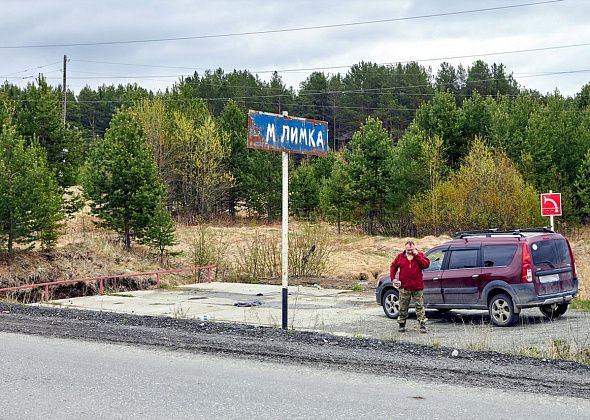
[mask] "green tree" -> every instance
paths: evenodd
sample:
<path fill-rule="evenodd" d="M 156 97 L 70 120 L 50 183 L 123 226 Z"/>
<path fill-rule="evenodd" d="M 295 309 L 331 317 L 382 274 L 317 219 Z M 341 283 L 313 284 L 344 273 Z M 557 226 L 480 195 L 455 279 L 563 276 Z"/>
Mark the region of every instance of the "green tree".
<path fill-rule="evenodd" d="M 463 134 L 464 119 L 464 115 L 461 109 L 456 106 L 454 98 L 452 94 L 448 92 L 437 92 L 431 102 L 422 104 L 416 114 L 415 122 L 421 130 L 425 132 L 427 136 L 432 137 L 436 135 L 442 138 L 449 162 L 452 167 L 458 167 L 461 159 L 467 151 L 467 140 Z"/>
<path fill-rule="evenodd" d="M 460 168 L 446 180 L 426 193 L 414 198 L 412 205 L 412 211 L 415 224 L 424 233 L 433 231 L 432 206 L 434 194 L 438 203 L 438 222 L 443 229 L 449 232 L 460 230 L 491 228 L 505 229 L 540 225 L 543 221 L 538 210 L 539 201 L 537 193 L 531 185 L 526 183 L 514 165 L 502 151 L 496 151 L 487 146 L 483 140 L 476 137 Z"/>
<path fill-rule="evenodd" d="M 437 136 L 435 136 L 422 143 L 422 153 L 427 163 L 429 186 L 431 191 L 430 196 L 432 220 L 432 226 L 434 230 L 434 235 L 440 234 L 438 221 L 439 205 L 438 188 L 442 180 L 444 169 L 444 159 L 443 142 L 441 138 Z"/>
<path fill-rule="evenodd" d="M 392 174 L 393 152 L 393 147 L 391 139 L 379 120 L 369 117 L 364 125 L 354 134 L 348 159 L 350 166 L 351 192 L 358 215 L 365 224 L 369 234 L 375 234 L 378 224 L 382 223 L 391 215 L 391 211 L 394 206 L 389 200 L 392 196 L 391 191 L 394 187 Z"/>
<path fill-rule="evenodd" d="M 476 91 L 483 96 L 493 95 L 493 77 L 488 64 L 481 60 L 477 60 L 468 68 L 464 92 L 467 97 L 472 96 Z"/>
<path fill-rule="evenodd" d="M 202 125 L 196 125 L 195 120 L 180 112 L 175 112 L 176 133 L 180 155 L 180 164 L 176 169 L 180 178 L 182 201 L 185 210 L 192 216 L 198 216 L 207 219 L 220 212 L 224 209 L 223 205 L 227 199 L 227 191 L 232 181 L 231 176 L 227 171 L 223 164 L 228 152 L 228 146 L 221 136 L 214 120 L 210 115 L 206 117 Z"/>
<path fill-rule="evenodd" d="M 580 205 L 580 212 L 586 221 L 590 216 L 590 148 L 586 153 L 585 157 L 577 171 L 576 178 L 574 185 L 575 193 Z"/>
<path fill-rule="evenodd" d="M 435 79 L 436 90 L 441 92 L 450 91 L 456 98 L 465 86 L 465 77 L 466 77 L 464 68 L 460 65 L 457 70 L 450 64 L 444 61 L 440 66 Z"/>
<path fill-rule="evenodd" d="M 577 93 L 575 99 L 578 110 L 582 111 L 587 110 L 590 105 L 590 83 L 586 83 L 581 89 L 579 93 Z"/>
<path fill-rule="evenodd" d="M 280 213 L 281 209 L 281 198 L 282 172 L 281 153 L 272 151 L 248 149 L 247 170 L 244 180 L 244 186 L 246 206 L 248 209 L 255 212 L 259 215 L 266 215 L 268 222 L 272 222 Z"/>
<path fill-rule="evenodd" d="M 557 93 L 547 98 L 547 104 L 532 113 L 529 119 L 525 137 L 525 150 L 529 152 L 532 160 L 531 169 L 534 175 L 534 184 L 539 191 L 559 190 L 575 181 L 576 170 L 583 160 L 590 141 L 589 120 L 587 116 L 576 109 L 573 100 L 562 97 Z"/>
<path fill-rule="evenodd" d="M 157 203 L 157 204 L 153 215 L 148 226 L 147 227 L 142 242 L 158 252 L 161 262 L 166 252 L 166 248 L 173 246 L 177 244 L 175 233 L 175 225 L 166 207 L 162 201 Z"/>
<path fill-rule="evenodd" d="M 35 241 L 39 241 L 44 248 L 52 246 L 57 239 L 60 223 L 63 219 L 63 201 L 56 180 L 48 167 L 45 151 L 36 144 L 26 145 L 23 137 L 17 134 L 16 130 L 13 126 L 5 125 L 0 133 L 0 236 L 1 240 L 0 249 L 4 248 L 11 257 L 13 253 L 15 244 L 21 244 L 28 245 Z"/>
<path fill-rule="evenodd" d="M 338 234 L 341 230 L 341 222 L 349 220 L 353 207 L 350 178 L 348 164 L 345 159 L 343 151 L 332 155 L 335 156 L 330 175 L 329 177 L 323 179 L 320 191 L 320 207 L 328 219 L 337 222 Z"/>
<path fill-rule="evenodd" d="M 298 216 L 308 218 L 318 209 L 320 198 L 320 182 L 316 176 L 313 165 L 304 160 L 301 165 L 290 175 L 289 188 L 290 212 Z"/>
<path fill-rule="evenodd" d="M 328 92 L 328 79 L 323 72 L 314 72 L 309 75 L 307 79 L 301 82 L 298 94 L 297 108 L 297 116 L 319 120 L 328 120 L 331 116 L 328 114 L 331 109 L 331 103 Z"/>
<path fill-rule="evenodd" d="M 36 82 L 28 85 L 22 93 L 22 103 L 17 110 L 15 122 L 17 130 L 29 142 L 37 142 L 46 150 L 48 163 L 56 173 L 58 182 L 62 186 L 68 186 L 76 183 L 79 169 L 82 162 L 82 156 L 84 152 L 83 134 L 77 126 L 64 125 L 61 104 L 61 92 L 49 86 L 43 77 L 39 76 Z"/>
<path fill-rule="evenodd" d="M 393 179 L 392 183 L 395 187 L 390 190 L 391 197 L 390 198 L 391 205 L 397 216 L 403 217 L 408 215 L 409 211 L 409 198 L 428 189 L 429 183 L 429 159 L 424 153 L 423 145 L 429 138 L 426 133 L 422 130 L 413 122 L 408 128 L 394 149 L 392 169 L 393 175 Z"/>
<path fill-rule="evenodd" d="M 492 113 L 496 105 L 495 101 L 491 97 L 483 98 L 476 90 L 472 96 L 464 101 L 462 106 L 462 110 L 464 118 L 463 129 L 463 135 L 469 140 L 473 139 L 475 136 L 479 136 L 488 139 L 491 127 Z"/>
<path fill-rule="evenodd" d="M 489 132 L 490 145 L 494 147 L 498 147 L 505 151 L 510 159 L 518 165 L 520 171 L 528 182 L 533 182 L 533 177 L 527 174 L 530 174 L 530 169 L 527 165 L 526 157 L 530 150 L 526 142 L 527 132 L 530 117 L 542 105 L 534 98 L 528 94 L 522 94 L 515 98 L 505 96 L 499 97 L 491 111 L 491 124 Z"/>
<path fill-rule="evenodd" d="M 140 126 L 129 112 L 117 112 L 111 121 L 110 127 L 106 131 L 104 141 L 98 144 L 91 153 L 84 168 L 82 180 L 85 197 L 90 200 L 91 212 L 101 219 L 101 225 L 114 230 L 123 237 L 125 248 L 130 249 L 133 238 L 140 240 L 144 238 L 156 211 L 158 204 L 165 200 L 166 193 L 164 185 L 158 175 L 157 168 L 152 155 L 145 144 L 145 136 Z"/>
<path fill-rule="evenodd" d="M 245 180 L 248 169 L 246 144 L 247 140 L 246 113 L 232 100 L 227 102 L 218 120 L 218 124 L 222 134 L 223 138 L 227 140 L 228 152 L 225 156 L 224 160 L 224 164 L 234 181 L 228 191 L 228 206 L 230 214 L 234 219 L 236 213 L 236 208 L 239 204 L 243 204 L 246 196 L 245 185 Z"/>

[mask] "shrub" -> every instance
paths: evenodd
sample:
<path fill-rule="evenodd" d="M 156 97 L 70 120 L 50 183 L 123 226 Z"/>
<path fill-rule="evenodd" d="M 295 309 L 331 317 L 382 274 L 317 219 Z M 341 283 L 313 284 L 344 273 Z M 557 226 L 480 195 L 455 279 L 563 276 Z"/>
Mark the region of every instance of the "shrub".
<path fill-rule="evenodd" d="M 441 183 L 426 193 L 420 195 L 413 200 L 411 207 L 415 223 L 422 232 L 430 232 L 439 227 L 447 231 L 487 228 L 498 228 L 503 229 L 542 225 L 543 221 L 539 210 L 539 198 L 533 187 L 525 182 L 515 166 L 503 152 L 491 149 L 480 139 L 476 137 L 461 167 L 446 181 Z M 432 201 L 438 202 L 438 219 L 432 217 Z M 433 220 L 437 220 L 438 226 L 433 226 Z"/>

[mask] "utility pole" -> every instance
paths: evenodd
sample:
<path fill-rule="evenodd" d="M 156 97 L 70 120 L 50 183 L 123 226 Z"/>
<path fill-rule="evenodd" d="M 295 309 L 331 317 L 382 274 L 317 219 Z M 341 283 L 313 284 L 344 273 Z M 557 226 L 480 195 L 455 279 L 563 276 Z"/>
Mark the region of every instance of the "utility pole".
<path fill-rule="evenodd" d="M 65 126 L 66 122 L 66 104 L 67 100 L 66 91 L 67 93 L 66 84 L 66 73 L 67 55 L 64 55 L 63 62 L 63 83 L 62 87 L 63 93 L 62 109 L 63 115 L 63 123 Z"/>

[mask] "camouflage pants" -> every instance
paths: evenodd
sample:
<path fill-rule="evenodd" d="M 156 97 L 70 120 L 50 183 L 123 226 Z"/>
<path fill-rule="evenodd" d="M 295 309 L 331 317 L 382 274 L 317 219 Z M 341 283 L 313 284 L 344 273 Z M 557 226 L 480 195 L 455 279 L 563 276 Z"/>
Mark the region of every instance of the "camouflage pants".
<path fill-rule="evenodd" d="M 398 319 L 398 324 L 405 324 L 406 320 L 408 316 L 408 310 L 412 299 L 414 300 L 416 311 L 417 318 L 420 323 L 425 323 L 427 320 L 425 313 L 423 293 L 422 289 L 418 291 L 413 291 L 401 288 L 399 290 L 399 301 L 400 307 Z"/>

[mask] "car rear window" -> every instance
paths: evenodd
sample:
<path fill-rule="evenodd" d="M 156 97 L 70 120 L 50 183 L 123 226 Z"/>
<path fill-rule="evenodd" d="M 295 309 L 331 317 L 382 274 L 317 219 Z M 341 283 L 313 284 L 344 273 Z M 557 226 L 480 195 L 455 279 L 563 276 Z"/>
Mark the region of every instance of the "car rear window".
<path fill-rule="evenodd" d="M 483 257 L 483 266 L 486 267 L 509 266 L 512 261 L 516 253 L 517 249 L 517 245 L 487 245 L 482 247 Z"/>
<path fill-rule="evenodd" d="M 566 241 L 563 239 L 556 239 L 552 240 L 547 240 L 535 242 L 531 244 L 531 252 L 534 265 L 545 264 L 558 265 L 567 264 L 571 264 L 571 259 Z"/>
<path fill-rule="evenodd" d="M 468 250 L 453 250 L 451 253 L 449 262 L 448 269 L 473 268 L 478 267 L 478 249 L 470 249 Z"/>

